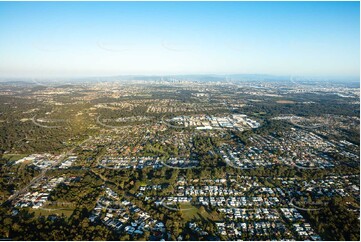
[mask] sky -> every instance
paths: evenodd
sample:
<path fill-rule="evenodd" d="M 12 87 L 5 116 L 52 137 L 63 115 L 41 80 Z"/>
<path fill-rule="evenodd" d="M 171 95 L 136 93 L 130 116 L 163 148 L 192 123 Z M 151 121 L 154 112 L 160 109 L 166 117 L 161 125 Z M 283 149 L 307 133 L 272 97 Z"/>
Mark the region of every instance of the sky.
<path fill-rule="evenodd" d="M 334 76 L 360 76 L 360 2 L 0 2 L 0 77 L 70 77 L 127 75 L 216 74 L 249 74 Z"/>

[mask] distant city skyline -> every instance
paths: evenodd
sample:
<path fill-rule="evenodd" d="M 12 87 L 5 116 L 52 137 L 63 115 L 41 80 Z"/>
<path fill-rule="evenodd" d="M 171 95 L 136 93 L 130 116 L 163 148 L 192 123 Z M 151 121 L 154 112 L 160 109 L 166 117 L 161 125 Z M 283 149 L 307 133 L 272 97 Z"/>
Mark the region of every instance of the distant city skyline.
<path fill-rule="evenodd" d="M 132 75 L 226 74 L 249 74 L 331 76 L 359 76 L 360 56 L 360 2 L 0 2 L 0 77 L 26 77 L 30 78 Z"/>

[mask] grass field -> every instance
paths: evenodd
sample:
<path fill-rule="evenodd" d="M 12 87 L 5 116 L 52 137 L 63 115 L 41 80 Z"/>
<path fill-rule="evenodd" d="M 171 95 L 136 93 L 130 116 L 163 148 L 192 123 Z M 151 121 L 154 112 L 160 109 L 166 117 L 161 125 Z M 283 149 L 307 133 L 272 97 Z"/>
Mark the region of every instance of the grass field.
<path fill-rule="evenodd" d="M 34 209 L 30 208 L 29 211 L 29 213 L 33 213 L 34 212 L 35 217 L 39 216 L 43 216 L 56 215 L 60 216 L 63 214 L 68 217 L 70 217 L 74 210 L 75 209 L 67 208 L 57 208 L 59 209 L 48 208 Z"/>
<path fill-rule="evenodd" d="M 189 203 L 180 204 L 180 208 L 182 209 L 181 214 L 182 212 L 182 218 L 186 220 L 187 221 L 194 219 L 202 219 L 202 218 L 207 220 L 216 221 L 221 220 L 221 217 L 216 213 L 211 213 L 209 212 L 205 209 L 196 207 Z"/>
<path fill-rule="evenodd" d="M 3 158 L 11 162 L 18 160 L 27 156 L 27 154 L 5 154 L 4 153 Z"/>
<path fill-rule="evenodd" d="M 195 218 L 199 218 L 198 212 L 199 210 L 198 208 L 194 206 L 189 203 L 184 203 L 186 204 L 181 203 L 183 204 L 180 204 L 180 209 L 182 209 L 181 213 L 183 218 L 188 221 L 193 219 Z"/>

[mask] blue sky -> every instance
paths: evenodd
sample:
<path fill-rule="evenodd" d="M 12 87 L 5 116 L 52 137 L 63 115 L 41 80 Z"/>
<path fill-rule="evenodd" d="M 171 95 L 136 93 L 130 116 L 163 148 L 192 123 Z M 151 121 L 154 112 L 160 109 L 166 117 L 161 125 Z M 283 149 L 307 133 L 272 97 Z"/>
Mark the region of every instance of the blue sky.
<path fill-rule="evenodd" d="M 360 61 L 360 23 L 359 2 L 0 2 L 0 75 L 4 77 L 57 77 L 138 74 L 193 74 L 200 73 L 229 74 L 242 73 L 288 75 L 321 75 L 358 76 Z"/>

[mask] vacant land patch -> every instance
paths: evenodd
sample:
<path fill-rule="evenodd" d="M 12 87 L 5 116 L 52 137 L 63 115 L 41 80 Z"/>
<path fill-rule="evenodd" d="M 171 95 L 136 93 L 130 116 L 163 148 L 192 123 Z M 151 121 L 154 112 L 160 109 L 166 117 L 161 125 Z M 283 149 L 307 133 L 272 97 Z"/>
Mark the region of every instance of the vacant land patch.
<path fill-rule="evenodd" d="M 283 104 L 293 104 L 296 102 L 289 100 L 279 100 L 277 101 L 276 102 L 276 103 Z"/>

